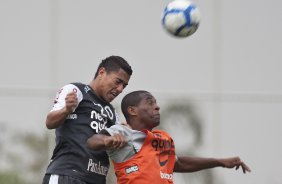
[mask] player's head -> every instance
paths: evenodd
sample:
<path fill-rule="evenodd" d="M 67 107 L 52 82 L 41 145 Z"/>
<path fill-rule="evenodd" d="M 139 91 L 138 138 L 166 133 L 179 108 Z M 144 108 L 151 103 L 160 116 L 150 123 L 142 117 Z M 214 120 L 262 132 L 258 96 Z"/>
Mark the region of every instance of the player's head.
<path fill-rule="evenodd" d="M 125 117 L 128 124 L 132 126 L 133 129 L 141 130 L 144 129 L 148 129 L 150 130 L 159 125 L 160 121 L 160 115 L 159 111 L 160 109 L 154 97 L 150 92 L 142 90 L 138 90 L 140 91 L 134 91 L 128 94 L 122 99 L 121 106 L 122 111 Z"/>
<path fill-rule="evenodd" d="M 105 58 L 99 65 L 97 71 L 96 71 L 94 79 L 91 85 L 97 95 L 102 99 L 107 102 L 111 102 L 114 98 L 118 96 L 128 84 L 131 74 L 132 76 L 132 71 L 131 67 L 127 62 L 126 60 L 119 56 L 112 56 Z"/>
<path fill-rule="evenodd" d="M 104 68 L 105 70 L 108 74 L 112 72 L 116 72 L 121 69 L 125 71 L 129 76 L 131 76 L 133 71 L 132 71 L 131 67 L 125 59 L 119 56 L 110 56 L 102 60 L 98 67 L 94 77 L 94 79 L 98 76 L 100 68 Z"/>

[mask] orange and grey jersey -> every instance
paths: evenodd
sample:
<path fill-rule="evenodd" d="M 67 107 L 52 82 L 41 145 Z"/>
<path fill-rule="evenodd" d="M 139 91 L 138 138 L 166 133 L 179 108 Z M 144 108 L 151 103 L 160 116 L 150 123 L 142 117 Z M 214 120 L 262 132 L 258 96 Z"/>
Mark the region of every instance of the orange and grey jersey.
<path fill-rule="evenodd" d="M 172 139 L 166 132 L 160 130 L 146 131 L 148 130 L 140 131 L 133 130 L 123 125 L 115 125 L 105 130 L 110 134 L 121 133 L 128 139 L 128 143 L 122 148 L 118 150 L 108 150 L 107 152 L 112 160 L 113 162 L 118 184 L 138 184 L 142 183 L 167 184 L 173 184 L 173 170 L 176 158 L 175 153 L 175 148 L 174 143 Z"/>

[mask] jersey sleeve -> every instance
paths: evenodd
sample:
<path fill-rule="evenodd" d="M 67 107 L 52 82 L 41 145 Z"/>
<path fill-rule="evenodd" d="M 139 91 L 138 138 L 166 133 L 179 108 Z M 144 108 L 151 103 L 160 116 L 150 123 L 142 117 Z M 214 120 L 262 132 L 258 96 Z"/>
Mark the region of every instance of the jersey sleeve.
<path fill-rule="evenodd" d="M 119 134 L 118 133 L 123 135 L 126 136 L 126 128 L 125 130 L 124 125 L 118 124 L 116 125 L 114 125 L 108 128 L 105 128 L 105 132 L 106 130 L 111 136 L 115 134 Z"/>
<path fill-rule="evenodd" d="M 75 92 L 77 96 L 78 100 L 78 105 L 82 100 L 83 96 L 82 93 L 78 87 L 72 84 L 68 84 L 64 86 L 56 93 L 56 95 L 53 106 L 51 110 L 52 111 L 54 111 L 62 109 L 65 105 L 65 99 L 68 93 Z"/>
<path fill-rule="evenodd" d="M 106 150 L 107 153 L 110 158 L 114 161 L 118 163 L 123 162 L 133 157 L 141 148 L 146 137 L 146 134 L 142 132 L 134 130 L 133 130 L 125 125 L 119 124 L 118 125 L 114 125 L 110 127 L 103 130 L 104 133 L 107 132 L 109 136 L 110 135 L 119 134 L 117 133 L 124 135 L 127 140 L 128 141 L 124 147 L 120 149 L 112 149 Z"/>
<path fill-rule="evenodd" d="M 125 160 L 125 155 L 128 155 L 130 151 L 124 148 L 123 146 L 123 148 L 115 150 L 116 149 L 112 149 L 106 150 L 106 151 L 108 155 L 111 159 L 112 160 L 116 162 L 121 162 Z M 128 139 L 129 139 L 127 135 L 126 137 L 126 131 L 123 126 L 124 125 L 117 124 L 119 125 L 114 125 L 109 128 L 107 128 L 101 131 L 100 133 L 104 133 L 106 132 L 111 136 L 115 134 L 119 133 L 125 136 L 127 140 Z"/>

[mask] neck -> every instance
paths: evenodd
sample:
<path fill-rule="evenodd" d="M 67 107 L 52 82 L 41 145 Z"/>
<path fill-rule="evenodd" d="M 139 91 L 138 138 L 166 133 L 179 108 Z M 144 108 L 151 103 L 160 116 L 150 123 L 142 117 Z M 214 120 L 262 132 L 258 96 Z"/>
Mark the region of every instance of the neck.
<path fill-rule="evenodd" d="M 106 102 L 101 96 L 100 94 L 98 81 L 96 81 L 95 79 L 93 80 L 89 83 L 89 85 L 94 93 L 95 93 L 96 96 L 101 99 L 101 100 Z"/>
<path fill-rule="evenodd" d="M 89 85 L 96 94 L 97 92 L 97 82 L 94 80 L 96 79 L 92 80 L 89 84 Z"/>

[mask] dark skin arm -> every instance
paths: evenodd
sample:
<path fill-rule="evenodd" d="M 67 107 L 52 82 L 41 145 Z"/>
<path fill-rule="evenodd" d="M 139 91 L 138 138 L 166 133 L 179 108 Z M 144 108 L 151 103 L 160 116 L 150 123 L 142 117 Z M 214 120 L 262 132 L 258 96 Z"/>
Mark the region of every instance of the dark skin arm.
<path fill-rule="evenodd" d="M 115 134 L 111 136 L 107 134 L 96 134 L 92 136 L 87 140 L 86 144 L 89 149 L 96 150 L 102 150 L 115 149 L 119 149 L 123 147 L 127 142 L 126 138 L 121 134 Z"/>
<path fill-rule="evenodd" d="M 67 95 L 65 99 L 65 104 L 66 104 L 64 108 L 55 111 L 49 112 L 46 118 L 46 127 L 49 129 L 53 129 L 57 128 L 62 125 L 65 120 L 69 114 L 73 112 L 75 109 L 78 103 L 78 101 L 76 93 L 72 92 L 68 94 Z"/>
<path fill-rule="evenodd" d="M 221 159 L 211 158 L 192 157 L 184 156 L 182 157 L 178 157 L 178 159 L 175 164 L 174 168 L 174 172 L 193 172 L 216 167 L 234 168 L 238 169 L 241 167 L 243 171 L 243 173 L 250 172 L 251 172 L 250 168 L 238 157 L 224 158 Z"/>

